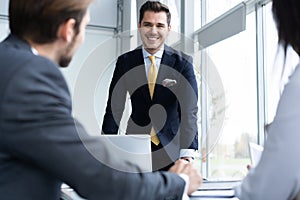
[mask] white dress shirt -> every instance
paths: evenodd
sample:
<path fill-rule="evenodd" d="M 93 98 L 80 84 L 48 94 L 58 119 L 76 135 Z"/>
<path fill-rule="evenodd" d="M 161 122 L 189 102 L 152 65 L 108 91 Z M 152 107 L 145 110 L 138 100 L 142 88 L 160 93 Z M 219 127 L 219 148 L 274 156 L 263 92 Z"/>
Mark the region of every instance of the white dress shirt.
<path fill-rule="evenodd" d="M 164 45 L 159 51 L 154 54 L 153 55 L 147 52 L 144 47 L 142 47 L 142 51 L 145 65 L 145 70 L 147 78 L 148 78 L 148 72 L 151 65 L 152 64 L 149 58 L 150 55 L 155 56 L 155 60 L 157 69 L 158 72 L 159 70 L 159 69 L 162 57 L 164 50 Z"/>

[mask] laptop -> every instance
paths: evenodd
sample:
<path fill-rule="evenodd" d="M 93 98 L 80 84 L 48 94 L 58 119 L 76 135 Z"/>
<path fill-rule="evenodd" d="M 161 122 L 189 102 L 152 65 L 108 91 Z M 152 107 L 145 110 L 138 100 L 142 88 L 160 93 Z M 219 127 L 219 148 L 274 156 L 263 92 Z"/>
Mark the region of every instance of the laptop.
<path fill-rule="evenodd" d="M 99 136 L 93 136 L 97 139 L 101 140 L 102 143 L 107 147 L 109 154 L 108 158 L 112 157 L 109 161 L 104 161 L 104 156 L 106 160 L 107 154 L 100 152 L 100 156 L 96 157 L 107 165 L 118 170 L 123 171 L 134 173 L 143 172 L 152 172 L 151 144 L 150 135 L 101 135 Z M 67 185 L 63 184 L 61 188 L 61 198 L 59 199 L 66 200 L 85 200 L 77 195 L 75 191 Z M 123 165 L 116 165 L 116 163 L 125 163 L 129 162 L 139 167 L 139 169 L 135 167 L 131 167 L 127 165 L 121 166 Z M 114 162 L 116 158 L 118 162 Z"/>
<path fill-rule="evenodd" d="M 235 197 L 235 193 L 234 188 L 242 182 L 239 180 L 225 180 L 215 181 L 207 180 L 203 180 L 202 184 L 201 185 L 198 189 L 197 191 L 193 192 L 190 196 L 190 198 L 191 200 L 196 198 L 207 199 L 224 199 L 222 198 L 230 199 L 234 199 Z"/>
<path fill-rule="evenodd" d="M 136 173 L 137 172 L 152 172 L 152 167 L 151 146 L 151 142 L 150 135 L 99 135 L 101 136 L 96 136 L 107 148 L 110 154 L 114 155 L 118 159 L 118 163 L 122 162 L 123 163 L 131 163 L 138 166 L 140 169 L 134 167 L 130 168 L 126 167 L 126 169 L 118 168 L 118 166 L 112 166 L 119 170 L 124 171 Z"/>

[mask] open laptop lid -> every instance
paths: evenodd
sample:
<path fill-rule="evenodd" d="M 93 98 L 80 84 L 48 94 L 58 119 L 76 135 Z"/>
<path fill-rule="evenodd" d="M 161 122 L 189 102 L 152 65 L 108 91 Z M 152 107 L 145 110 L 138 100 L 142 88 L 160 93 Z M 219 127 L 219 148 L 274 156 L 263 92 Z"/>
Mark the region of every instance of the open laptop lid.
<path fill-rule="evenodd" d="M 139 172 L 152 172 L 151 146 L 151 142 L 150 135 L 99 135 L 101 136 L 96 136 L 107 148 L 111 155 L 116 157 L 119 162 L 128 162 L 138 166 L 140 169 L 137 170 L 134 166 L 132 169 L 127 169 L 129 168 L 123 169 L 122 167 L 116 166 L 110 163 L 110 165 L 118 170 L 123 171 L 134 172 L 132 173 Z"/>

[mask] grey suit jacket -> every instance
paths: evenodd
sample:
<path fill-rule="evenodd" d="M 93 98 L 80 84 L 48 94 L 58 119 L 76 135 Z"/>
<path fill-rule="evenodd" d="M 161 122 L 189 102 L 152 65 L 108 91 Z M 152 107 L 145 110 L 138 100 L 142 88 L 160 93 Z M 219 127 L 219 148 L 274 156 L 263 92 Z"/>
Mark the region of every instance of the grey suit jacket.
<path fill-rule="evenodd" d="M 103 144 L 89 136 L 81 125 L 73 119 L 71 111 L 71 101 L 67 85 L 57 65 L 45 58 L 33 54 L 29 45 L 18 37 L 10 35 L 4 42 L 0 43 L 0 165 L 0 199 L 11 200 L 50 200 L 59 199 L 61 183 L 64 182 L 74 188 L 77 193 L 88 199 L 113 199 L 126 199 L 130 200 L 141 199 L 181 199 L 184 188 L 184 181 L 179 176 L 169 173 L 128 173 L 115 170 L 106 165 L 111 162 L 117 162 L 114 157 L 108 154 Z M 135 167 L 128 164 L 119 163 L 125 167 Z"/>

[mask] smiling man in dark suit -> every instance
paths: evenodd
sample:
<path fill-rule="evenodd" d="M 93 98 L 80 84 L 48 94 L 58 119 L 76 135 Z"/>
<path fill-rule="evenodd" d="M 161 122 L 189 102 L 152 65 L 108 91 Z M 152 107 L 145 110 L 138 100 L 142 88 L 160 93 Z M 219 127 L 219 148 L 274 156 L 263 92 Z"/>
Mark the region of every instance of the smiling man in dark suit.
<path fill-rule="evenodd" d="M 102 130 L 104 134 L 118 134 L 120 121 L 122 117 L 126 99 L 127 92 L 129 92 L 131 102 L 132 110 L 127 126 L 126 134 L 150 134 L 152 137 L 152 157 L 154 170 L 166 170 L 173 165 L 174 161 L 182 157 L 192 162 L 194 152 L 198 149 L 197 113 L 198 109 L 197 104 L 197 84 L 193 68 L 191 57 L 164 44 L 171 29 L 170 23 L 171 15 L 167 6 L 157 1 L 148 1 L 141 6 L 138 27 L 143 45 L 132 51 L 125 53 L 118 58 L 109 90 L 109 96 L 102 126 Z M 153 81 L 152 76 L 153 70 L 158 71 Z M 150 80 L 154 82 L 154 89 L 152 88 Z M 151 56 L 156 59 L 154 61 L 150 60 Z M 152 70 L 152 64 L 155 66 Z"/>
<path fill-rule="evenodd" d="M 123 170 L 137 167 L 131 164 L 121 162 L 114 156 L 108 153 L 103 143 L 88 135 L 84 129 L 72 116 L 71 101 L 68 88 L 59 66 L 64 67 L 68 65 L 77 48 L 84 40 L 85 27 L 89 21 L 88 7 L 93 0 L 9 0 L 9 21 L 11 33 L 0 45 L 0 177 L 0 199 L 7 200 L 58 200 L 60 196 L 60 189 L 63 182 L 69 185 L 80 195 L 89 200 L 97 200 L 102 199 L 109 200 L 122 199 L 126 200 L 141 199 L 181 199 L 197 189 L 202 181 L 198 170 L 181 160 L 168 172 L 146 173 L 129 173 L 111 168 L 111 163 L 121 165 Z"/>

